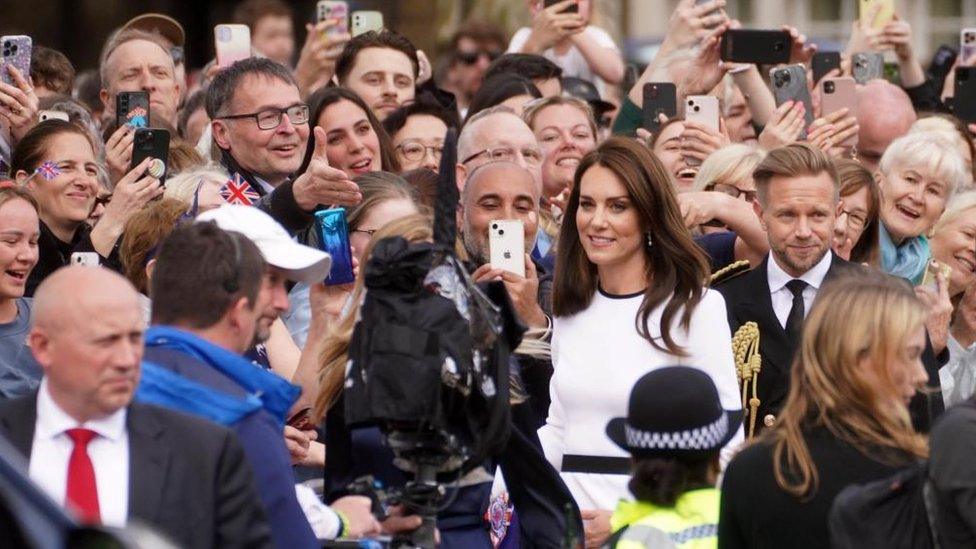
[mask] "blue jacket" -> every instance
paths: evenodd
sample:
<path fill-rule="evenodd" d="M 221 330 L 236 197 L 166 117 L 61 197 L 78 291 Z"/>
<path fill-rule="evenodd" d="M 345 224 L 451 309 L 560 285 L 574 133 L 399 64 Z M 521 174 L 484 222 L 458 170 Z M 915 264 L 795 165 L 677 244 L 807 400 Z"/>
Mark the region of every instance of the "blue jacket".
<path fill-rule="evenodd" d="M 140 386 L 136 394 L 137 401 L 155 404 L 203 417 L 235 429 L 251 466 L 276 546 L 283 549 L 318 547 L 315 536 L 297 500 L 289 455 L 283 440 L 284 415 L 298 396 L 299 389 L 270 372 L 259 369 L 241 357 L 184 331 L 167 327 L 154 327 L 147 331 L 145 361 Z"/>

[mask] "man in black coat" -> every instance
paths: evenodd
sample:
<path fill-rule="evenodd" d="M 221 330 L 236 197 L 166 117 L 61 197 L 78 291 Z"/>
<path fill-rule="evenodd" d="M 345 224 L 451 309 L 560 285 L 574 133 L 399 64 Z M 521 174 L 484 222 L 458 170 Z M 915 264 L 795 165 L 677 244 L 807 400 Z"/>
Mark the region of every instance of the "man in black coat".
<path fill-rule="evenodd" d="M 803 144 L 793 144 L 773 151 L 758 165 L 753 174 L 757 189 L 757 199 L 753 206 L 769 238 L 770 252 L 757 268 L 718 284 L 716 288 L 725 297 L 734 349 L 738 341 L 746 342 L 755 335 L 746 324 L 752 322 L 758 330 L 758 349 L 761 360 L 755 381 L 749 382 L 745 403 L 747 432 L 753 435 L 774 424 L 789 390 L 791 365 L 800 343 L 803 321 L 824 284 L 840 275 L 857 273 L 862 267 L 844 260 L 831 252 L 831 238 L 836 219 L 845 213 L 839 198 L 839 179 L 830 158 L 818 150 Z M 916 427 L 925 430 L 943 408 L 939 390 L 938 363 L 929 344 L 922 358 L 936 391 L 928 397 L 920 394 L 912 401 L 911 410 Z M 753 383 L 758 404 L 752 399 Z"/>
<path fill-rule="evenodd" d="M 0 404 L 0 427 L 3 435 L 28 458 L 30 477 L 57 502 L 73 510 L 82 522 L 121 527 L 133 520 L 147 523 L 183 547 L 270 547 L 270 534 L 242 448 L 232 432 L 209 422 L 152 406 L 131 403 L 139 379 L 144 323 L 137 293 L 124 278 L 106 269 L 74 266 L 57 271 L 42 283 L 34 299 L 34 323 L 29 336 L 30 347 L 46 375 L 36 393 Z"/>

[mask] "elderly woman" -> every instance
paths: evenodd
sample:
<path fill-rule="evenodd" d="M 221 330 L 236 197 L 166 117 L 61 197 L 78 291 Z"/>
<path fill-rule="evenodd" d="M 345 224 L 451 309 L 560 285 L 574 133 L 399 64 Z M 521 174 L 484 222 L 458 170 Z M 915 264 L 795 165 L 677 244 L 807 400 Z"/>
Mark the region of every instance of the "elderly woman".
<path fill-rule="evenodd" d="M 936 225 L 930 242 L 933 259 L 952 268 L 948 281 L 949 291 L 954 307 L 947 345 L 950 352 L 949 362 L 940 370 L 940 379 L 946 408 L 969 398 L 976 390 L 976 191 L 968 191 L 955 196 Z"/>
<path fill-rule="evenodd" d="M 880 163 L 880 184 L 882 199 L 880 211 L 881 223 L 879 227 L 882 271 L 907 279 L 916 285 L 920 283 L 931 254 L 927 235 L 939 219 L 956 189 L 965 185 L 968 179 L 964 161 L 954 144 L 941 132 L 917 132 L 908 134 L 894 141 L 885 152 Z"/>

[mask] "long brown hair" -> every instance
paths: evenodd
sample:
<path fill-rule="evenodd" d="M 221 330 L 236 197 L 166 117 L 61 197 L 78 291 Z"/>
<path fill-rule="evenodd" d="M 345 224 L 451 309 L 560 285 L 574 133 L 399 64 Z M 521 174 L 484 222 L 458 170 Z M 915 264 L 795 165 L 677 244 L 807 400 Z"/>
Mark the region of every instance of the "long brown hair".
<path fill-rule="evenodd" d="M 898 403 L 898 392 L 889 365 L 900 352 L 907 336 L 924 325 L 925 311 L 910 288 L 900 281 L 876 271 L 866 269 L 860 274 L 834 280 L 822 289 L 805 323 L 800 350 L 792 367 L 788 398 L 775 427 L 764 433 L 762 440 L 772 443 L 774 455 L 774 472 L 777 485 L 797 498 L 812 495 L 817 489 L 819 475 L 805 438 L 811 428 L 823 427 L 861 451 L 893 465 L 906 464 L 911 456 L 922 457 L 927 454 L 925 439 L 913 430 L 907 407 Z"/>
<path fill-rule="evenodd" d="M 582 246 L 576 219 L 580 198 L 581 177 L 595 164 L 611 170 L 626 188 L 639 216 L 642 233 L 649 232 L 654 246 L 644 247 L 648 268 L 647 288 L 635 321 L 637 332 L 657 349 L 679 356 L 687 356 L 686 351 L 676 343 L 671 333 L 672 322 L 680 313 L 680 325 L 687 331 L 694 310 L 702 298 L 709 269 L 706 257 L 695 243 L 683 222 L 676 196 L 669 181 L 669 176 L 657 157 L 649 150 L 630 139 L 613 136 L 585 156 L 578 167 L 559 236 L 553 293 L 553 313 L 558 316 L 571 316 L 588 308 L 597 289 L 597 268 L 588 258 Z M 663 345 L 650 333 L 648 322 L 651 312 L 663 302 L 667 302 L 662 315 L 660 330 Z"/>
<path fill-rule="evenodd" d="M 359 305 L 363 299 L 365 266 L 362 266 L 349 299 L 352 305 L 338 321 L 325 337 L 320 363 L 320 385 L 313 412 L 313 417 L 317 423 L 336 401 L 342 390 L 345 374 L 349 345 L 355 325 L 359 318 Z M 376 242 L 388 237 L 401 236 L 410 243 L 426 241 L 433 239 L 432 218 L 419 213 L 392 221 L 377 230 L 363 254 L 363 258 L 369 258 Z"/>

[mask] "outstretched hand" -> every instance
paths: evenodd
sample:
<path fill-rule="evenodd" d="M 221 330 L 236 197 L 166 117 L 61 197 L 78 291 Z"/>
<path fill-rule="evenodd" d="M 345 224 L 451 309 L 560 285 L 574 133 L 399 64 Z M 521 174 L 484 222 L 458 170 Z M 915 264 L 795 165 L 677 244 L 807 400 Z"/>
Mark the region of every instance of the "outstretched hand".
<path fill-rule="evenodd" d="M 293 184 L 293 192 L 297 203 L 304 211 L 312 211 L 319 205 L 353 206 L 359 203 L 362 198 L 358 185 L 349 178 L 346 173 L 330 166 L 327 156 L 326 134 L 322 128 L 317 126 L 313 128 L 314 142 L 314 148 L 311 160 L 305 173 L 298 177 Z"/>

